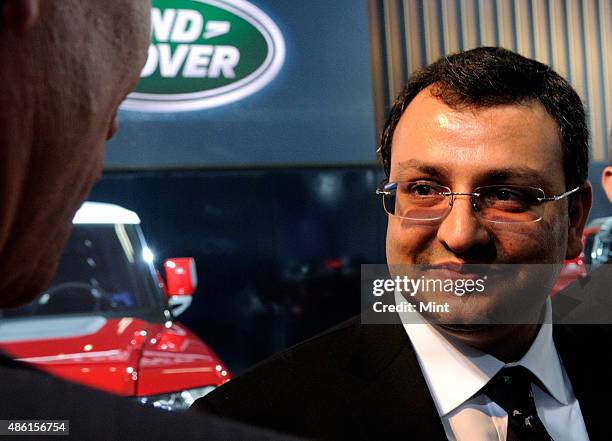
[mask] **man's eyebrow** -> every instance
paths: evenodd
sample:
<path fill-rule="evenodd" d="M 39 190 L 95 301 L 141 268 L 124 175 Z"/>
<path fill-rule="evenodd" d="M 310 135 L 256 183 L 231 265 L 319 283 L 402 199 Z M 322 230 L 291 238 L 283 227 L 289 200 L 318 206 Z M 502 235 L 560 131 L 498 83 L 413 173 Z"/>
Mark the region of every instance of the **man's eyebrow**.
<path fill-rule="evenodd" d="M 545 176 L 535 170 L 525 167 L 514 167 L 512 168 L 508 168 L 492 170 L 485 173 L 482 176 L 483 179 L 492 180 L 496 180 L 500 181 L 509 179 L 514 178 L 526 179 L 539 182 L 548 182 Z"/>
<path fill-rule="evenodd" d="M 404 161 L 397 163 L 395 169 L 397 170 L 397 174 L 401 176 L 401 174 L 411 171 L 413 172 L 415 171 L 423 173 L 428 175 L 434 177 L 448 176 L 449 169 L 443 165 L 432 165 L 424 163 L 415 159 Z"/>
<path fill-rule="evenodd" d="M 507 168 L 494 169 L 485 172 L 479 176 L 479 180 L 484 181 L 494 181 L 501 182 L 513 179 L 529 180 L 532 184 L 550 184 L 546 176 L 539 172 L 528 167 L 509 167 Z M 397 163 L 395 169 L 397 173 L 394 173 L 400 177 L 404 173 L 416 171 L 435 178 L 440 177 L 449 176 L 449 168 L 443 165 L 439 164 L 434 165 L 425 163 L 415 159 L 408 160 Z"/>

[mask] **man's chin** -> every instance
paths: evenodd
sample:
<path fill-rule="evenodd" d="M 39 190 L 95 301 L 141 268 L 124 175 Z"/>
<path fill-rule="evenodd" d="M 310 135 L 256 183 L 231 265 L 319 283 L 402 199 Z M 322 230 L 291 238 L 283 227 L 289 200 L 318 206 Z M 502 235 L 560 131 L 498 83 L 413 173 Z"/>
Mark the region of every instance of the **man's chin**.
<path fill-rule="evenodd" d="M 491 324 L 437 324 L 436 326 L 442 330 L 448 333 L 454 334 L 458 333 L 473 334 L 477 333 L 482 332 L 490 328 Z"/>
<path fill-rule="evenodd" d="M 435 295 L 431 295 L 417 299 L 418 311 L 429 323 L 451 330 L 470 332 L 476 332 L 494 323 L 500 323 L 500 318 L 498 313 L 500 306 L 499 298 L 495 296 L 471 295 L 458 296 L 441 293 Z M 434 305 L 445 305 L 444 309 L 437 310 L 427 309 L 423 305 Z"/>
<path fill-rule="evenodd" d="M 523 354 L 508 354 L 506 350 L 509 341 L 523 339 L 524 343 L 525 332 L 513 325 L 502 325 L 498 324 L 480 325 L 444 324 L 446 325 L 436 325 L 436 329 L 452 341 L 458 342 L 492 355 L 501 360 L 510 361 L 515 361 L 520 358 Z"/>

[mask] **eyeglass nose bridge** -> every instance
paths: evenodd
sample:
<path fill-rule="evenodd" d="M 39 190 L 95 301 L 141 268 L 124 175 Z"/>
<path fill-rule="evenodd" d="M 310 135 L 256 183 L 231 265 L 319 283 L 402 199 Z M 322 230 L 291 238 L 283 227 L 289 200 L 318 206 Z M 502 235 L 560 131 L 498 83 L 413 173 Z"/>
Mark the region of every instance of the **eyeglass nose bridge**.
<path fill-rule="evenodd" d="M 477 192 L 455 192 L 449 191 L 441 193 L 448 198 L 449 207 L 449 211 L 453 207 L 454 201 L 456 196 L 469 196 L 470 198 L 471 204 L 475 212 L 479 211 L 478 199 L 481 194 Z"/>

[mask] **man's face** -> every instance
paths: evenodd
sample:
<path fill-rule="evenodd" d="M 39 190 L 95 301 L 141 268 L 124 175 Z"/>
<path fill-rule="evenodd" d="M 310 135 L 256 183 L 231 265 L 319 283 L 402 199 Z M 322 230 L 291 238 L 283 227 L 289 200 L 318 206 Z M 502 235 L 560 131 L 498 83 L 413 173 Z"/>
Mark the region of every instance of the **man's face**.
<path fill-rule="evenodd" d="M 101 173 L 105 140 L 114 133 L 114 122 L 117 106 L 136 83 L 145 59 L 148 45 L 150 5 L 148 0 L 126 0 L 109 2 L 65 0 L 59 2 L 14 0 L 20 13 L 6 15 L 5 7 L 0 38 L 0 161 L 0 307 L 13 306 L 27 301 L 43 290 L 55 271 L 58 258 L 70 231 L 72 217 Z M 34 3 L 41 12 L 25 26 L 13 25 L 16 17 L 26 14 Z"/>
<path fill-rule="evenodd" d="M 454 110 L 434 97 L 425 89 L 411 102 L 402 116 L 393 136 L 390 176 L 390 181 L 427 181 L 448 187 L 454 192 L 469 193 L 479 186 L 503 184 L 536 187 L 542 188 L 547 196 L 560 194 L 566 191 L 563 172 L 562 153 L 557 124 L 539 102 L 471 109 Z M 506 224 L 490 223 L 477 217 L 469 197 L 458 196 L 446 218 L 435 223 L 420 223 L 389 216 L 386 246 L 388 264 L 420 264 L 433 265 L 557 263 L 577 252 L 575 241 L 576 232 L 569 227 L 567 199 L 544 204 L 542 220 L 532 223 Z M 500 300 L 490 296 L 471 300 L 469 311 L 459 310 L 463 317 L 451 317 L 450 320 L 467 321 L 489 310 Z M 547 289 L 541 289 L 540 298 L 532 299 L 535 313 L 541 308 L 547 295 Z M 542 287 L 546 281 L 540 281 Z"/>

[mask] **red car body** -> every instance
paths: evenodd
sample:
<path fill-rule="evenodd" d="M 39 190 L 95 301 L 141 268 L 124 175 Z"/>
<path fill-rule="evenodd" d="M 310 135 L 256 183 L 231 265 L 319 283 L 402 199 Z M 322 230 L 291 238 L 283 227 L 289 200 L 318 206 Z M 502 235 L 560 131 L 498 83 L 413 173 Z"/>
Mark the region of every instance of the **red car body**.
<path fill-rule="evenodd" d="M 68 247 L 62 258 L 57 275 L 47 291 L 32 303 L 13 311 L 5 311 L 0 326 L 0 349 L 14 357 L 62 378 L 124 396 L 137 397 L 144 402 L 181 401 L 181 406 L 163 405 L 171 410 L 187 409 L 189 402 L 229 380 L 230 374 L 213 350 L 187 328 L 175 320 L 171 305 L 188 306 L 196 284 L 193 259 L 182 258 L 165 261 L 167 283 L 175 292 L 167 294 L 152 264 L 153 257 L 142 236 L 137 215 L 120 207 L 105 204 L 85 203 L 75 218 L 75 228 Z"/>
<path fill-rule="evenodd" d="M 229 374 L 214 352 L 195 335 L 179 323 L 172 323 L 168 328 L 163 324 L 151 323 L 135 318 L 107 319 L 94 333 L 69 337 L 48 338 L 43 335 L 37 338 L 2 343 L 2 350 L 21 360 L 62 378 L 125 396 L 146 396 L 197 388 L 207 385 L 217 386 L 229 380 Z M 37 325 L 42 333 L 46 326 L 55 327 L 54 319 L 40 320 Z"/>

